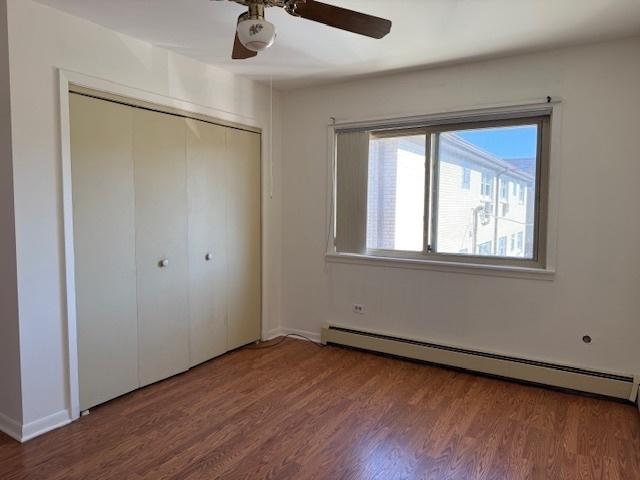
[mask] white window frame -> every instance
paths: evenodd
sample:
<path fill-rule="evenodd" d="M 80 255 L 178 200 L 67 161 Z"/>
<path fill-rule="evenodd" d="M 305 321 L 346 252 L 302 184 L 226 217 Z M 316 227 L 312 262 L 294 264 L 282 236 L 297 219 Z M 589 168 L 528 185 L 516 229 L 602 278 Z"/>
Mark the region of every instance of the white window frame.
<path fill-rule="evenodd" d="M 405 117 L 386 118 L 352 121 L 334 121 L 328 125 L 328 144 L 329 148 L 328 165 L 329 191 L 327 207 L 327 217 L 330 221 L 328 228 L 326 258 L 328 262 L 415 269 L 427 269 L 440 271 L 549 280 L 554 278 L 556 259 L 557 206 L 559 179 L 559 170 L 556 157 L 560 149 L 561 101 L 548 99 L 548 101 L 480 107 L 472 109 Z M 395 252 L 390 256 L 380 252 L 368 252 L 364 254 L 337 252 L 334 246 L 335 224 L 335 172 L 336 162 L 335 153 L 337 132 L 371 128 L 382 129 L 453 124 L 491 119 L 498 120 L 539 116 L 547 114 L 550 118 L 545 166 L 547 170 L 546 184 L 539 186 L 545 190 L 541 195 L 546 203 L 546 217 L 544 231 L 538 240 L 545 250 L 544 255 L 544 263 L 535 265 L 530 261 L 519 264 L 500 263 L 500 258 L 464 256 L 454 259 L 455 254 L 446 254 L 445 258 L 413 258 L 415 251 L 405 257 L 401 252 Z"/>

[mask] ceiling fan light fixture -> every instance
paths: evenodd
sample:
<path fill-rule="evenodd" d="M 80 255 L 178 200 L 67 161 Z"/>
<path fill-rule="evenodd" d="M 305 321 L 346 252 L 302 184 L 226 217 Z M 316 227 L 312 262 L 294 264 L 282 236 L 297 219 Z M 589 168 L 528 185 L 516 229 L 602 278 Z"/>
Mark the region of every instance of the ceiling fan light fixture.
<path fill-rule="evenodd" d="M 390 32 L 392 24 L 390 20 L 339 7 L 315 0 L 229 0 L 248 8 L 239 16 L 231 56 L 235 60 L 242 60 L 255 57 L 259 52 L 268 48 L 274 43 L 276 36 L 276 29 L 273 24 L 265 20 L 265 11 L 267 7 L 281 7 L 290 15 L 372 38 L 379 39 L 384 37 Z"/>
<path fill-rule="evenodd" d="M 276 36 L 276 29 L 273 24 L 261 18 L 247 18 L 237 23 L 237 32 L 240 42 L 248 49 L 255 52 L 263 51 L 269 47 L 274 43 Z"/>

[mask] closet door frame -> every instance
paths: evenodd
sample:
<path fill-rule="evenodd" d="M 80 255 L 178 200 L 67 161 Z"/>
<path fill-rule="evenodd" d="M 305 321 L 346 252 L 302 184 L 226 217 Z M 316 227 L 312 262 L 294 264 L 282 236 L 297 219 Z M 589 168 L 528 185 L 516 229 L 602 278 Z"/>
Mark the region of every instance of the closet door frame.
<path fill-rule="evenodd" d="M 264 230 L 265 204 L 264 198 L 265 166 L 268 159 L 265 154 L 265 133 L 269 128 L 269 124 L 261 124 L 257 119 L 203 106 L 168 96 L 157 94 L 96 77 L 58 68 L 60 111 L 61 168 L 65 290 L 63 301 L 66 317 L 68 386 L 67 406 L 70 422 L 80 418 L 79 395 L 77 320 L 74 242 L 73 191 L 71 163 L 70 92 L 75 92 L 136 107 L 208 122 L 219 125 L 253 132 L 261 135 L 260 169 L 260 260 L 261 336 L 265 339 L 264 276 Z"/>

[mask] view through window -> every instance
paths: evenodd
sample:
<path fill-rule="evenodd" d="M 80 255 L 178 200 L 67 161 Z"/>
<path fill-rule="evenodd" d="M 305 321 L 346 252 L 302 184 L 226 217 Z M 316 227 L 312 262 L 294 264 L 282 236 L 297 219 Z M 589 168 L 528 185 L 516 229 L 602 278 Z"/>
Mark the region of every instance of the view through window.
<path fill-rule="evenodd" d="M 516 126 L 450 131 L 435 135 L 437 139 L 437 201 L 435 205 L 437 232 L 433 247 L 438 252 L 453 254 L 469 254 L 530 259 L 534 258 L 534 244 L 538 130 L 537 124 Z M 459 187 L 465 171 L 470 171 L 470 188 L 464 189 Z M 509 244 L 506 239 L 514 235 L 524 237 L 524 242 Z"/>
<path fill-rule="evenodd" d="M 414 135 L 383 138 L 372 138 L 370 142 L 368 178 L 367 219 L 367 248 L 413 251 L 422 251 L 424 234 L 425 158 L 425 135 Z"/>
<path fill-rule="evenodd" d="M 542 129 L 548 122 L 548 117 L 533 117 L 528 119 L 479 122 L 448 127 L 440 126 L 368 133 L 369 137 L 366 201 L 366 244 L 362 250 L 366 252 L 406 252 L 401 256 L 415 256 L 482 257 L 535 261 L 538 255 L 537 242 L 539 219 L 538 184 L 540 177 Z"/>

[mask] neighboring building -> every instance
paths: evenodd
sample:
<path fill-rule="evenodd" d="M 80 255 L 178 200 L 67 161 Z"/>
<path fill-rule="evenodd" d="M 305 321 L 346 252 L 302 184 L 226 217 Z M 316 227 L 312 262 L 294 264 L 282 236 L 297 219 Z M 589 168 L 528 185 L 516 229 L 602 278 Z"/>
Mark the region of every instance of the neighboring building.
<path fill-rule="evenodd" d="M 442 133 L 440 137 L 438 152 L 439 168 L 434 174 L 437 202 L 431 207 L 436 209 L 436 238 L 430 240 L 438 252 L 455 254 L 484 255 L 529 258 L 533 257 L 533 247 L 535 192 L 535 159 L 501 159 L 471 144 L 453 133 Z M 400 250 L 422 250 L 424 230 L 425 136 L 420 136 L 372 139 L 369 166 L 367 247 Z"/>
<path fill-rule="evenodd" d="M 371 142 L 369 158 L 369 168 L 367 218 L 367 248 L 421 251 L 423 243 L 424 227 L 423 211 L 425 180 L 425 135 L 410 137 L 375 139 Z"/>

